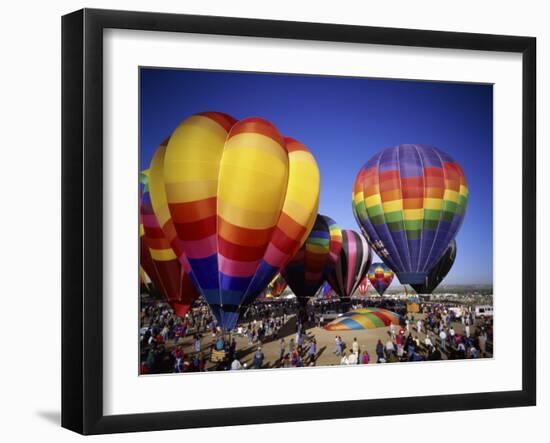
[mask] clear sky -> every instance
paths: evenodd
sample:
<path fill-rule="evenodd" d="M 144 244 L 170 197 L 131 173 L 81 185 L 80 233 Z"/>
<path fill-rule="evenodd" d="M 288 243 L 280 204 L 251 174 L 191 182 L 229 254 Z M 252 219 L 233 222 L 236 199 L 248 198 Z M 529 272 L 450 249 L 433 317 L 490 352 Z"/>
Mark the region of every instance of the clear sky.
<path fill-rule="evenodd" d="M 456 238 L 458 247 L 456 262 L 443 283 L 462 284 L 492 283 L 493 219 L 493 162 L 493 100 L 492 85 L 337 77 L 157 69 L 141 68 L 140 80 L 140 168 L 146 169 L 158 144 L 170 134 L 180 121 L 192 114 L 205 111 L 221 111 L 239 119 L 252 116 L 262 117 L 272 122 L 282 134 L 290 136 L 304 143 L 316 158 L 321 175 L 320 213 L 330 216 L 343 228 L 359 231 L 351 209 L 352 184 L 359 169 L 373 154 L 387 147 L 405 143 L 433 145 L 449 153 L 463 168 L 469 188 L 469 200 L 464 223 Z"/>

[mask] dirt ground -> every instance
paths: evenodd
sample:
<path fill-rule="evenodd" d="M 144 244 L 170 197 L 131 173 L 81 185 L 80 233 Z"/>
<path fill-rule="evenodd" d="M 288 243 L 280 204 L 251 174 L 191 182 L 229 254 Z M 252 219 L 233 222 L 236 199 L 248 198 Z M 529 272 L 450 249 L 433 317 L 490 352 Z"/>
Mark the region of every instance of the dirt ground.
<path fill-rule="evenodd" d="M 307 365 L 306 359 L 309 340 L 315 338 L 317 346 L 316 366 L 339 365 L 342 357 L 335 355 L 335 336 L 340 335 L 346 345 L 345 351 L 350 351 L 354 338 L 357 338 L 361 352 L 366 349 L 371 356 L 370 364 L 376 364 L 376 344 L 379 339 L 385 344 L 390 335 L 390 328 L 386 327 L 367 330 L 341 331 L 328 331 L 323 328 L 315 327 L 306 328 L 307 337 L 304 343 L 304 360 Z M 291 317 L 280 331 L 278 339 L 266 338 L 263 343 L 257 342 L 250 346 L 246 336 L 235 335 L 237 346 L 237 355 L 242 364 L 246 363 L 251 368 L 254 354 L 260 345 L 264 354 L 264 368 L 274 368 L 280 366 L 279 358 L 280 354 L 280 338 L 285 338 L 287 354 L 288 352 L 288 344 L 291 338 L 295 338 L 295 318 Z M 210 347 L 215 340 L 211 333 L 203 334 L 201 342 L 203 352 L 208 356 Z M 194 354 L 193 338 L 189 336 L 178 342 L 187 354 Z M 410 325 L 413 337 L 419 337 L 422 344 L 426 337 L 424 333 L 417 333 L 415 326 Z M 463 332 L 463 326 L 460 322 L 456 322 L 452 324 L 458 334 Z M 418 318 L 423 318 L 422 314 L 415 314 L 415 323 Z M 168 349 L 173 347 L 171 339 L 167 344 Z M 207 362 L 207 368 L 211 368 L 212 364 Z M 448 358 L 443 352 L 443 359 Z M 395 327 L 397 333 L 399 328 Z"/>

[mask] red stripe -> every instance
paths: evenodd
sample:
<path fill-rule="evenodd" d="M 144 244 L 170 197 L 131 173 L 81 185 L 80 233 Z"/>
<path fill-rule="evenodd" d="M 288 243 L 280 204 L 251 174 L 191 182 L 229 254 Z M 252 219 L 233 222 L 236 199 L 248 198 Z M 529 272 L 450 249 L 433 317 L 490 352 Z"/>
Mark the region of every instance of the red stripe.
<path fill-rule="evenodd" d="M 214 121 L 224 128 L 228 133 L 231 128 L 237 121 L 237 120 L 227 114 L 218 112 L 205 112 L 197 114 L 203 116 L 204 116 Z"/>
<path fill-rule="evenodd" d="M 215 234 L 217 229 L 217 218 L 214 214 L 212 217 L 194 222 L 186 223 L 176 223 L 175 226 L 178 237 L 184 241 L 189 241 L 200 240 Z"/>
<path fill-rule="evenodd" d="M 218 236 L 218 250 L 220 254 L 229 259 L 239 261 L 257 261 L 263 258 L 267 245 L 255 246 L 245 246 L 232 243 Z"/>

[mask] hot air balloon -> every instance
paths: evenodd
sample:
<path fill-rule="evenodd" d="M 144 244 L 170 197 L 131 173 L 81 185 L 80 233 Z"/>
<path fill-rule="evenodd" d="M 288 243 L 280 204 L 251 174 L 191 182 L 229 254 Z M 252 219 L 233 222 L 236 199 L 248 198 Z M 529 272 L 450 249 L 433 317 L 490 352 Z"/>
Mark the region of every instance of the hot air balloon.
<path fill-rule="evenodd" d="M 156 288 L 165 298 L 178 316 L 182 317 L 188 312 L 194 300 L 198 298 L 199 294 L 189 277 L 185 272 L 182 267 L 164 234 L 152 209 L 149 189 L 146 182 L 142 194 L 140 208 L 140 215 L 143 231 L 140 255 L 141 264 L 149 275 Z"/>
<path fill-rule="evenodd" d="M 319 292 L 319 297 L 320 299 L 329 301 L 333 299 L 334 297 L 334 291 L 328 282 L 324 282 Z"/>
<path fill-rule="evenodd" d="M 359 290 L 360 295 L 366 295 L 369 285 L 369 280 L 367 275 L 361 282 L 358 287 L 358 292 Z"/>
<path fill-rule="evenodd" d="M 422 285 L 416 284 L 411 285 L 418 294 L 430 294 L 433 292 L 446 276 L 452 267 L 455 261 L 457 249 L 455 240 L 452 240 L 445 253 L 441 259 L 437 263 L 429 272 L 426 284 Z"/>
<path fill-rule="evenodd" d="M 367 276 L 372 286 L 373 286 L 381 297 L 390 285 L 392 281 L 394 276 L 394 272 L 387 266 L 383 263 L 378 262 L 372 264 L 368 272 Z"/>
<path fill-rule="evenodd" d="M 307 237 L 313 225 L 317 211 L 320 182 L 318 167 L 312 155 L 304 145 L 290 138 L 283 138 L 273 124 L 259 118 L 250 118 L 238 121 L 225 114 L 213 112 L 192 115 L 179 124 L 165 144 L 159 147 L 151 161 L 151 196 L 154 210 L 178 258 L 203 295 L 223 330 L 231 330 L 236 326 L 239 313 L 262 292 L 277 273 L 295 254 Z"/>
<path fill-rule="evenodd" d="M 386 149 L 373 156 L 360 170 L 355 181 L 353 191 L 353 211 L 357 221 L 377 255 L 394 271 L 402 284 L 425 284 L 429 272 L 437 263 L 458 231 L 464 218 L 468 197 L 468 189 L 462 168 L 448 154 L 437 148 L 424 145 L 403 144 Z"/>
<path fill-rule="evenodd" d="M 284 279 L 280 274 L 277 274 L 269 284 L 267 289 L 270 294 L 274 297 L 278 297 L 283 293 L 287 286 L 287 282 Z"/>
<path fill-rule="evenodd" d="M 342 246 L 342 232 L 334 220 L 324 215 L 317 215 L 313 228 L 303 245 L 282 271 L 283 277 L 296 296 L 299 302 L 304 306 L 310 298 L 314 296 L 333 269 L 339 257 Z"/>
<path fill-rule="evenodd" d="M 354 231 L 350 230 L 342 230 L 342 246 L 339 258 L 333 270 L 329 275 L 327 280 L 341 299 L 349 299 L 365 276 L 372 261 L 372 251 L 363 237 Z"/>

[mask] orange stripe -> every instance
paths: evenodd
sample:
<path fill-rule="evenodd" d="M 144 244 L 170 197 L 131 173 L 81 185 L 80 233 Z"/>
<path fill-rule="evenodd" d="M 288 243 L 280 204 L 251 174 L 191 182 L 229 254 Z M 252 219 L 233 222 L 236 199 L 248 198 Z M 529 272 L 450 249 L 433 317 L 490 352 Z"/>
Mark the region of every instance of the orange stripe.
<path fill-rule="evenodd" d="M 218 235 L 226 240 L 238 245 L 255 247 L 260 246 L 266 246 L 270 239 L 274 228 L 260 229 L 253 229 L 236 226 L 226 221 L 220 216 L 218 216 Z"/>
<path fill-rule="evenodd" d="M 227 133 L 231 128 L 237 121 L 232 117 L 227 114 L 222 113 L 218 112 L 205 112 L 197 114 L 199 115 L 204 116 L 214 121 L 224 128 Z"/>
<path fill-rule="evenodd" d="M 217 197 L 212 197 L 207 199 L 199 200 L 188 202 L 171 203 L 170 208 L 172 219 L 175 223 L 190 223 L 214 216 L 217 212 Z"/>
<path fill-rule="evenodd" d="M 263 119 L 254 117 L 250 117 L 239 121 L 232 127 L 227 139 L 242 133 L 254 133 L 261 134 L 272 139 L 284 148 L 285 146 L 285 142 L 275 126 Z"/>

